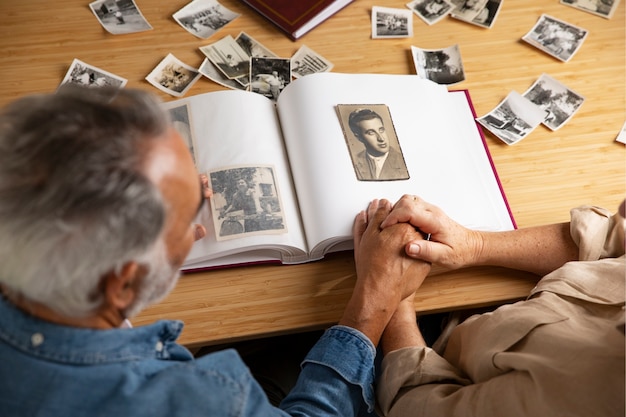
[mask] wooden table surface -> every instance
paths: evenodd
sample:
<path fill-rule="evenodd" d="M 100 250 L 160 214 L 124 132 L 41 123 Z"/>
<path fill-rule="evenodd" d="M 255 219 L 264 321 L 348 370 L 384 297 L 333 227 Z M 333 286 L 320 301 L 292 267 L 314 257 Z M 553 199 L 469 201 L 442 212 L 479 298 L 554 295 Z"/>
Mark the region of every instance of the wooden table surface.
<path fill-rule="evenodd" d="M 558 0 L 505 0 L 494 26 L 488 30 L 450 18 L 429 26 L 414 16 L 414 37 L 401 39 L 371 39 L 371 6 L 405 8 L 406 1 L 358 0 L 294 43 L 252 10 L 235 0 L 222 0 L 221 4 L 242 15 L 208 39 L 199 39 L 182 29 L 171 16 L 186 4 L 186 0 L 137 0 L 137 5 L 154 30 L 135 34 L 112 35 L 104 31 L 88 7 L 88 1 L 70 0 L 0 1 L 0 106 L 27 93 L 55 91 L 74 58 L 128 79 L 127 86 L 150 90 L 166 101 L 175 99 L 149 85 L 143 78 L 169 53 L 197 68 L 204 58 L 198 48 L 243 30 L 283 58 L 290 57 L 304 44 L 334 63 L 333 72 L 415 74 L 410 53 L 411 45 L 427 49 L 440 49 L 459 43 L 467 80 L 453 88 L 469 89 L 479 117 L 492 110 L 511 90 L 523 93 L 545 72 L 586 98 L 584 105 L 564 127 L 554 132 L 540 126 L 521 142 L 509 147 L 487 132 L 487 141 L 518 227 L 569 220 L 569 208 L 590 203 L 614 209 L 625 196 L 625 148 L 614 140 L 625 122 L 625 4 L 623 0 L 611 20 L 559 4 Z M 133 320 L 136 326 L 162 318 L 181 319 L 186 323 L 180 342 L 192 347 L 323 327 L 338 321 L 355 279 L 351 255 L 343 253 L 309 264 L 290 266 L 253 266 L 184 275 L 171 295 Z M 537 279 L 530 274 L 493 268 L 478 268 L 430 276 L 416 295 L 416 310 L 430 312 L 501 303 L 525 297 Z M 544 13 L 590 31 L 581 48 L 569 62 L 563 63 L 520 40 Z M 224 88 L 203 78 L 188 92 L 187 96 Z M 446 175 L 445 168 L 432 175 Z"/>

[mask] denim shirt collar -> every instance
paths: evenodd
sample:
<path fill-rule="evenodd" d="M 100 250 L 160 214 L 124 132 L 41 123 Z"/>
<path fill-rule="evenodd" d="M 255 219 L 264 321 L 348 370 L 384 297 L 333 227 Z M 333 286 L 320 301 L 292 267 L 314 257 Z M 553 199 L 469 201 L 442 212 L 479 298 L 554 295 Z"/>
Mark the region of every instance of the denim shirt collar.
<path fill-rule="evenodd" d="M 122 362 L 147 358 L 187 360 L 193 359 L 192 355 L 183 347 L 175 343 L 183 328 L 183 322 L 162 320 L 151 325 L 127 329 L 115 329 L 105 330 L 80 328 L 60 325 L 45 321 L 25 313 L 14 306 L 4 298 L 0 296 L 0 340 L 20 351 L 42 359 L 68 364 L 83 365 Z"/>

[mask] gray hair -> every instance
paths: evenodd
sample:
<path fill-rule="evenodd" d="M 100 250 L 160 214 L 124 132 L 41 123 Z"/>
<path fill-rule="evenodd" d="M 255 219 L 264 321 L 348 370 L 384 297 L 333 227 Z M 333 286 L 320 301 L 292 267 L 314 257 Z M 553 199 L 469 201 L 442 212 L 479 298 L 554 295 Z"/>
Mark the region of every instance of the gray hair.
<path fill-rule="evenodd" d="M 160 191 L 142 172 L 147 147 L 167 131 L 169 120 L 156 99 L 147 93 L 128 89 L 118 91 L 67 87 L 54 94 L 26 96 L 7 106 L 0 114 L 0 283 L 6 290 L 42 304 L 67 316 L 84 316 L 99 306 L 103 299 L 101 278 L 109 272 L 119 271 L 125 263 L 145 256 L 159 239 L 165 222 L 166 208 Z"/>

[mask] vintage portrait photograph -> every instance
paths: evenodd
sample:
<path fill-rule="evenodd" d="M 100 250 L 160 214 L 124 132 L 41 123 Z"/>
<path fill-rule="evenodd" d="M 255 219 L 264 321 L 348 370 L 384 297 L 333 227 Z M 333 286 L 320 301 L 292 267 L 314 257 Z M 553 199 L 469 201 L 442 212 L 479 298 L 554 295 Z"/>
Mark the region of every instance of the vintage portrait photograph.
<path fill-rule="evenodd" d="M 480 14 L 487 4 L 487 0 L 451 0 L 454 6 L 454 8 L 451 13 L 452 16 L 465 21 L 470 22 Z"/>
<path fill-rule="evenodd" d="M 406 9 L 392 8 L 373 6 L 371 19 L 372 23 L 372 39 L 383 38 L 407 38 L 413 36 L 413 25 L 412 21 L 413 11 Z"/>
<path fill-rule="evenodd" d="M 545 119 L 545 111 L 541 109 L 529 100 L 513 90 L 494 110 L 482 117 L 475 119 L 498 138 L 508 145 L 512 145 L 518 142 L 524 138 L 538 126 Z"/>
<path fill-rule="evenodd" d="M 430 25 L 434 24 L 444 18 L 454 9 L 454 5 L 447 0 L 415 0 L 405 5 L 410 9 L 421 19 L 426 23 Z"/>
<path fill-rule="evenodd" d="M 242 90 L 247 90 L 246 85 L 236 79 L 230 79 L 225 76 L 209 59 L 205 57 L 199 69 L 200 73 L 212 81 L 220 85 L 231 89 Z M 249 78 L 245 76 L 246 80 Z"/>
<path fill-rule="evenodd" d="M 173 15 L 173 18 L 186 30 L 195 36 L 204 39 L 208 38 L 235 19 L 240 15 L 226 8 L 216 0 L 193 0 Z"/>
<path fill-rule="evenodd" d="M 250 57 L 246 52 L 235 40 L 232 36 L 229 35 L 212 44 L 200 47 L 200 51 L 229 79 L 234 79 L 242 77 L 248 77 L 250 70 Z"/>
<path fill-rule="evenodd" d="M 574 114 L 582 105 L 584 101 L 584 97 L 578 94 L 550 76 L 542 73 L 541 77 L 522 95 L 545 111 L 546 115 L 542 123 L 550 129 L 554 131 L 563 126 Z"/>
<path fill-rule="evenodd" d="M 160 90 L 175 97 L 182 97 L 202 75 L 194 68 L 184 63 L 171 54 L 168 54 L 145 79 L 154 86 Z"/>
<path fill-rule="evenodd" d="M 192 124 L 188 104 L 176 104 L 164 103 L 164 108 L 166 108 L 169 114 L 172 126 L 180 135 L 184 140 L 192 156 L 194 163 L 196 163 L 195 146 L 195 138 L 191 128 Z"/>
<path fill-rule="evenodd" d="M 109 86 L 117 88 L 122 88 L 127 84 L 127 79 L 123 78 L 99 68 L 95 67 L 77 59 L 74 59 L 60 85 L 68 83 L 76 84 L 91 87 L 100 87 Z"/>
<path fill-rule="evenodd" d="M 487 28 L 491 28 L 494 24 L 499 12 L 502 0 L 488 0 L 485 5 L 471 20 L 467 20 L 459 15 L 454 14 L 454 12 L 450 15 L 454 18 L 482 27 Z"/>
<path fill-rule="evenodd" d="M 322 56 L 305 45 L 302 45 L 291 58 L 291 68 L 293 77 L 296 78 L 315 73 L 328 72 L 333 68 L 333 64 Z"/>
<path fill-rule="evenodd" d="M 558 59 L 565 62 L 569 61 L 581 46 L 589 31 L 544 14 L 527 34 L 522 37 L 524 41 Z"/>
<path fill-rule="evenodd" d="M 141 13 L 133 0 L 125 0 L 121 1 L 111 0 L 98 0 L 89 4 L 89 7 L 105 30 L 112 34 L 124 34 L 133 33 L 151 30 L 152 26 L 148 22 Z"/>
<path fill-rule="evenodd" d="M 404 180 L 409 179 L 409 174 L 388 106 L 384 104 L 337 104 L 336 110 L 356 176 L 359 181 L 381 181 Z"/>
<path fill-rule="evenodd" d="M 291 81 L 291 63 L 290 59 L 282 58 L 264 58 L 252 57 L 250 68 L 250 80 L 249 91 L 261 94 L 275 101 L 276 101 L 283 90 Z"/>
<path fill-rule="evenodd" d="M 560 0 L 560 4 L 568 5 L 573 7 L 608 19 L 612 17 L 619 3 L 619 0 Z"/>
<path fill-rule="evenodd" d="M 266 234 L 287 233 L 281 199 L 274 173 L 274 168 L 270 166 L 249 166 L 218 170 L 207 173 L 213 193 L 211 200 L 211 207 L 216 239 L 221 240 L 243 237 L 252 234 Z"/>
<path fill-rule="evenodd" d="M 460 50 L 458 45 L 453 45 L 446 48 L 437 50 L 422 49 L 411 45 L 411 51 L 417 75 L 422 78 L 430 80 L 442 85 L 453 85 L 461 82 L 465 80 L 465 75 Z"/>

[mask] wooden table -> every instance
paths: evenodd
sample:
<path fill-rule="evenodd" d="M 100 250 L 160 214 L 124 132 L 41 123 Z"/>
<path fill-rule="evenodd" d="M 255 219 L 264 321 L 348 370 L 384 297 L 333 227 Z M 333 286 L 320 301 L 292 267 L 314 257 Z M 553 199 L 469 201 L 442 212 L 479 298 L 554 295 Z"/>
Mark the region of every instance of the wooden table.
<path fill-rule="evenodd" d="M 0 105 L 28 93 L 55 91 L 74 57 L 128 79 L 128 86 L 150 90 L 167 101 L 174 99 L 150 86 L 144 78 L 168 52 L 190 65 L 199 66 L 203 58 L 198 48 L 243 30 L 282 57 L 289 57 L 305 44 L 334 63 L 334 72 L 415 73 L 409 50 L 411 45 L 429 49 L 439 49 L 459 43 L 467 79 L 454 88 L 469 88 L 478 116 L 489 112 L 512 90 L 524 93 L 543 72 L 549 74 L 586 98 L 584 105 L 564 127 L 554 133 L 541 126 L 521 142 L 509 147 L 487 133 L 488 144 L 519 227 L 567 220 L 570 207 L 591 203 L 614 209 L 625 196 L 625 146 L 614 141 L 625 120 L 625 4 L 624 0 L 610 21 L 561 4 L 556 0 L 506 0 L 493 28 L 485 29 L 449 18 L 429 27 L 415 16 L 413 39 L 371 39 L 370 11 L 373 5 L 403 8 L 406 1 L 358 0 L 295 43 L 237 0 L 222 0 L 223 5 L 242 15 L 207 40 L 198 39 L 179 27 L 171 15 L 189 2 L 185 0 L 138 0 L 138 6 L 154 30 L 135 34 L 111 35 L 103 30 L 87 6 L 87 0 L 28 0 L 0 3 Z M 243 267 L 182 276 L 178 286 L 166 300 L 152 307 L 133 320 L 137 326 L 162 318 L 180 319 L 187 323 L 180 342 L 192 347 L 324 327 L 337 321 L 349 296 L 355 279 L 351 254 L 337 254 L 325 260 L 304 265 Z M 477 268 L 429 277 L 417 294 L 416 309 L 423 313 L 502 303 L 523 298 L 537 280 L 532 275 L 494 268 Z M 565 64 L 520 41 L 543 13 L 589 30 L 589 36 L 572 60 Z M 187 95 L 223 89 L 207 79 L 200 80 Z"/>

